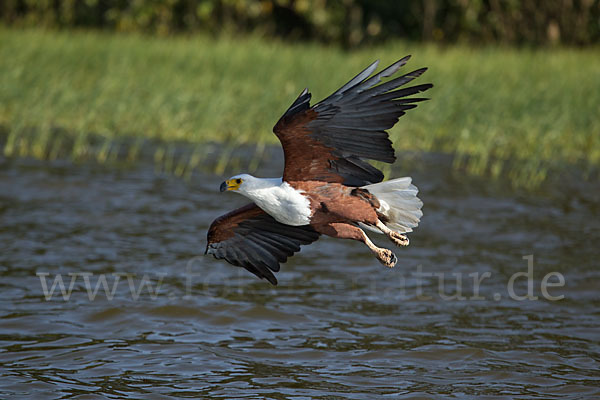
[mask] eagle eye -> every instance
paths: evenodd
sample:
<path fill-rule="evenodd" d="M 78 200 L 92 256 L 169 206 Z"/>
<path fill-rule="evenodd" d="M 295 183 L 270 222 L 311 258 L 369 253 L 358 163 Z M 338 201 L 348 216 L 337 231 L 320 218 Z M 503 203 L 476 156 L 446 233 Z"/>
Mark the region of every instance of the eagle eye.
<path fill-rule="evenodd" d="M 237 180 L 236 178 L 236 183 L 239 184 L 241 184 L 242 181 L 239 177 Z"/>

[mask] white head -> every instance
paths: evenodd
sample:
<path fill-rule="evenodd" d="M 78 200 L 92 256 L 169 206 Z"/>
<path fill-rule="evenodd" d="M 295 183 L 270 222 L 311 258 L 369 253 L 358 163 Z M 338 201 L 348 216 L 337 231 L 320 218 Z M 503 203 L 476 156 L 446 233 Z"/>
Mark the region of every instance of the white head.
<path fill-rule="evenodd" d="M 259 189 L 268 188 L 281 185 L 281 178 L 270 179 L 258 178 L 248 174 L 240 174 L 231 177 L 220 185 L 220 192 L 229 191 L 234 191 L 246 195 L 250 192 Z"/>
<path fill-rule="evenodd" d="M 246 188 L 249 183 L 255 178 L 250 175 L 246 174 L 240 174 L 232 177 L 223 182 L 220 186 L 220 192 L 229 191 L 243 191 L 242 187 Z"/>

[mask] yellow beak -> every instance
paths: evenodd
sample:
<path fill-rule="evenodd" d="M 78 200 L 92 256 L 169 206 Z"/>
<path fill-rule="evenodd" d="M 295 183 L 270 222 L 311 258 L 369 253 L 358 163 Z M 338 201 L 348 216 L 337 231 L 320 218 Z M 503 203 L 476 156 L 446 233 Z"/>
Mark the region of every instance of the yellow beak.
<path fill-rule="evenodd" d="M 238 189 L 239 188 L 241 184 L 241 180 L 237 179 L 231 179 L 223 182 L 220 186 L 220 190 L 221 192 L 228 191 L 234 191 Z"/>

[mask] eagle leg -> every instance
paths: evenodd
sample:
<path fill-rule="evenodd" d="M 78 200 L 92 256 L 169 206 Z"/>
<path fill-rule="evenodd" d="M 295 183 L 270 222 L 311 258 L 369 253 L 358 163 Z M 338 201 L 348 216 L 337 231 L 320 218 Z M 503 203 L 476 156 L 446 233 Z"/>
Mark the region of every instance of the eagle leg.
<path fill-rule="evenodd" d="M 376 226 L 380 230 L 397 246 L 409 246 L 409 240 L 407 236 L 396 232 L 387 227 L 384 223 L 378 220 Z"/>
<path fill-rule="evenodd" d="M 366 244 L 380 262 L 387 267 L 391 268 L 395 266 L 397 262 L 397 258 L 391 250 L 377 247 L 370 239 L 363 230 L 356 226 L 346 223 L 331 223 L 314 227 L 316 231 L 331 237 L 345 239 L 351 239 L 360 241 Z"/>

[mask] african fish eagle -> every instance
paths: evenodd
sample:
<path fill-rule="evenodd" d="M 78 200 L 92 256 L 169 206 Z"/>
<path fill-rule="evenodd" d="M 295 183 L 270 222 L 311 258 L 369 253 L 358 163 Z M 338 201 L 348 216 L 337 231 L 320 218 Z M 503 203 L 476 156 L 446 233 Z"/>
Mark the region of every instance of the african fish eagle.
<path fill-rule="evenodd" d="M 426 98 L 408 97 L 432 88 L 433 84 L 424 84 L 398 89 L 424 73 L 425 67 L 380 84 L 382 78 L 392 76 L 409 60 L 409 55 L 371 77 L 378 65 L 376 61 L 327 98 L 311 107 L 309 103 L 312 95 L 305 89 L 274 126 L 273 131 L 282 144 L 285 159 L 283 177 L 266 179 L 244 174 L 234 176 L 221 184 L 220 191 L 235 191 L 249 198 L 253 202 L 217 218 L 208 229 L 206 253 L 244 268 L 274 285 L 278 283 L 273 273 L 280 270 L 280 263 L 284 262 L 304 245 L 314 242 L 322 234 L 336 238 L 351 239 L 365 243 L 380 262 L 388 267 L 393 267 L 398 260 L 392 251 L 377 247 L 365 233 L 365 229 L 386 235 L 395 245 L 406 246 L 409 242 L 405 234 L 417 226 L 422 216 L 422 202 L 417 196 L 418 191 L 409 177 L 382 182 L 384 174 L 364 160 L 368 159 L 391 163 L 395 161 L 394 149 L 386 131 L 395 125 L 399 118 Z"/>

